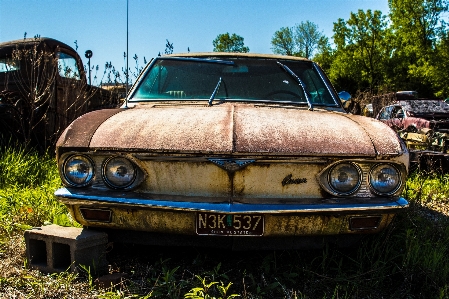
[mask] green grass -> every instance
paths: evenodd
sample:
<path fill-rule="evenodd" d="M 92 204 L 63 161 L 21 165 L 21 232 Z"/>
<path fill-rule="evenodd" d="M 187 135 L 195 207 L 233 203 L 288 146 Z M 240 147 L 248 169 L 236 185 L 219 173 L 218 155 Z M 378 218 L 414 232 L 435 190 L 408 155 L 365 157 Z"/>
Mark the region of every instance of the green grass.
<path fill-rule="evenodd" d="M 99 289 L 95 287 L 94 279 L 87 270 L 79 275 L 65 273 L 48 275 L 26 268 L 25 248 L 22 236 L 24 229 L 49 223 L 64 225 L 78 225 L 71 220 L 66 208 L 55 199 L 53 192 L 61 185 L 54 158 L 50 155 L 41 155 L 21 149 L 6 149 L 0 152 L 0 298 L 195 298 L 253 298 L 449 298 L 449 212 L 449 176 L 413 174 L 409 177 L 404 195 L 411 203 L 411 207 L 400 214 L 386 231 L 379 235 L 365 236 L 358 247 L 347 249 L 335 248 L 329 245 L 319 250 L 310 250 L 231 252 L 222 250 L 131 246 L 115 244 L 115 248 L 108 254 L 111 272 L 126 273 L 125 283 L 113 289 Z"/>
<path fill-rule="evenodd" d="M 1 237 L 12 235 L 15 231 L 34 226 L 39 226 L 47 222 L 63 225 L 76 225 L 70 218 L 66 208 L 56 200 L 53 194 L 56 189 L 62 185 L 57 171 L 55 159 L 48 154 L 40 155 L 35 152 L 22 149 L 13 149 L 9 148 L 1 151 L 0 156 L 0 232 Z"/>

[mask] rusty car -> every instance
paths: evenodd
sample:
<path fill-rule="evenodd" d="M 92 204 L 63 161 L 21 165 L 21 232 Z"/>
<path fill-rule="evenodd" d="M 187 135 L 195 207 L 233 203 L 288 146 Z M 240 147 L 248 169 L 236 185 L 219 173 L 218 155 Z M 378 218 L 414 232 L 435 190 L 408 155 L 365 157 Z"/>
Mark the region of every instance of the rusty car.
<path fill-rule="evenodd" d="M 308 248 L 332 242 L 345 246 L 364 234 L 378 233 L 386 229 L 398 213 L 408 206 L 408 201 L 401 196 L 408 172 L 409 152 L 394 131 L 378 120 L 348 113 L 344 110 L 335 90 L 319 66 L 313 61 L 302 58 L 269 54 L 231 53 L 200 53 L 174 54 L 154 58 L 146 67 L 130 91 L 122 108 L 93 111 L 82 116 L 69 125 L 58 140 L 56 150 L 59 172 L 65 186 L 55 192 L 56 197 L 68 207 L 73 218 L 85 227 L 106 231 L 113 240 L 159 245 L 210 246 L 235 249 Z"/>
<path fill-rule="evenodd" d="M 418 98 L 417 92 L 397 92 L 394 100 L 388 105 L 382 107 L 376 118 L 394 129 L 405 143 L 410 153 L 410 159 L 412 167 L 427 171 L 438 171 L 447 172 L 449 169 L 449 104 L 442 99 L 422 98 Z"/>
<path fill-rule="evenodd" d="M 77 117 L 87 112 L 102 108 L 115 107 L 119 106 L 119 99 L 116 93 L 90 84 L 87 79 L 86 74 L 81 58 L 73 48 L 62 42 L 51 38 L 43 37 L 34 37 L 0 43 L 0 145 L 8 145 L 11 139 L 23 143 L 30 144 L 39 149 L 53 148 L 60 134 Z"/>

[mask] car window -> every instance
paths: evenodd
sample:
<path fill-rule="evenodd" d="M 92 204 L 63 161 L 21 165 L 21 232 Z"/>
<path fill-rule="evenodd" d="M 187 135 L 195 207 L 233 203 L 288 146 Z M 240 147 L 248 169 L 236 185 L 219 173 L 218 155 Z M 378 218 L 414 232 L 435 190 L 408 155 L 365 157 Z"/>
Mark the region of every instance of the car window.
<path fill-rule="evenodd" d="M 4 58 L 0 58 L 0 73 L 8 72 L 12 71 L 19 70 L 20 66 L 18 62 L 13 60 Z"/>
<path fill-rule="evenodd" d="M 379 114 L 379 119 L 387 120 L 391 118 L 391 114 L 393 109 L 393 106 L 386 106 L 388 107 L 384 107 Z"/>
<path fill-rule="evenodd" d="M 402 118 L 404 117 L 404 113 L 403 110 L 401 106 L 395 106 L 392 110 L 391 117 L 394 118 Z"/>
<path fill-rule="evenodd" d="M 62 52 L 58 52 L 57 56 L 58 58 L 58 71 L 60 76 L 66 78 L 76 79 L 80 80 L 80 74 L 78 66 L 77 61 L 74 57 L 68 54 Z"/>
<path fill-rule="evenodd" d="M 217 100 L 267 101 L 301 103 L 308 103 L 303 89 L 295 78 L 282 69 L 274 59 L 251 59 L 247 58 L 229 59 L 225 61 L 200 59 L 170 59 L 158 58 L 144 76 L 130 100 L 131 101 L 170 99 L 189 99 L 206 100 L 210 99 L 214 91 L 219 86 L 214 97 Z M 307 96 L 314 105 L 337 105 L 331 93 L 311 61 L 282 61 L 282 64 L 287 65 L 300 79 L 306 87 Z"/>

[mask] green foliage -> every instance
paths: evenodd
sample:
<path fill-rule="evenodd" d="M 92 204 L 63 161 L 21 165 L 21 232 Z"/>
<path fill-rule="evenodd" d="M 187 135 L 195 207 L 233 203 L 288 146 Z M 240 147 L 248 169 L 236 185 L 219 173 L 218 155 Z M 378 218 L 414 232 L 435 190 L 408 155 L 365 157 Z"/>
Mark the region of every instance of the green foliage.
<path fill-rule="evenodd" d="M 11 147 L 0 149 L 0 189 L 15 187 L 20 188 L 32 187 L 33 188 L 50 184 L 52 186 L 60 184 L 59 174 L 58 173 L 55 166 L 56 162 L 55 159 L 48 154 L 44 154 L 43 156 L 32 150 L 28 150 L 23 147 L 19 147 L 15 148 Z"/>
<path fill-rule="evenodd" d="M 318 27 L 315 23 L 308 21 L 297 24 L 293 28 L 283 27 L 280 30 L 276 31 L 271 41 L 273 53 L 277 54 L 298 56 L 310 59 L 319 45 L 323 46 L 325 43 L 324 35 L 318 31 Z"/>
<path fill-rule="evenodd" d="M 295 54 L 296 50 L 296 46 L 294 40 L 294 34 L 292 28 L 288 27 L 282 27 L 281 29 L 275 32 L 273 36 L 271 41 L 273 53 L 283 55 L 289 55 L 291 56 Z"/>
<path fill-rule="evenodd" d="M 47 154 L 41 155 L 33 151 L 28 151 L 20 147 L 16 149 L 12 148 L 1 149 L 0 159 L 0 231 L 2 236 L 9 235 L 15 231 L 22 230 L 35 226 L 39 226 L 45 223 L 54 223 L 62 225 L 76 225 L 69 215 L 67 209 L 55 199 L 53 193 L 61 184 L 54 157 Z"/>
<path fill-rule="evenodd" d="M 336 45 L 336 50 L 334 56 L 334 61 L 331 66 L 329 76 L 336 84 L 338 90 L 343 89 L 346 85 L 350 85 L 357 90 L 362 90 L 366 88 L 372 91 L 383 83 L 384 72 L 386 60 L 389 56 L 389 50 L 387 39 L 387 24 L 386 17 L 379 11 L 366 10 L 367 12 L 360 10 L 356 13 L 351 13 L 350 18 L 346 21 L 341 19 L 336 23 L 334 23 L 334 41 Z"/>
<path fill-rule="evenodd" d="M 4 149 L 0 157 L 2 180 L 0 191 L 0 293 L 8 297 L 51 298 L 202 298 L 377 298 L 449 298 L 449 204 L 449 175 L 429 175 L 415 172 L 409 176 L 403 196 L 411 201 L 411 207 L 398 215 L 388 230 L 379 235 L 366 235 L 356 247 L 340 249 L 326 243 L 322 249 L 304 250 L 233 252 L 224 250 L 208 249 L 139 247 L 144 253 L 139 257 L 136 247 L 127 248 L 122 255 L 108 254 L 112 272 L 121 272 L 129 275 L 125 282 L 113 288 L 97 289 L 89 268 L 85 268 L 86 275 L 79 275 L 66 272 L 49 275 L 26 269 L 27 262 L 24 258 L 23 229 L 64 218 L 70 223 L 66 209 L 53 198 L 53 191 L 60 186 L 54 158 L 48 155 L 42 156 L 22 150 Z M 14 171 L 19 167 L 23 171 Z"/>
<path fill-rule="evenodd" d="M 331 46 L 327 37 L 323 35 L 318 42 L 317 47 L 317 52 L 315 56 L 313 58 L 314 61 L 318 63 L 323 70 L 328 74 L 330 71 L 331 66 L 333 62 L 333 59 L 334 51 Z"/>
<path fill-rule="evenodd" d="M 308 21 L 295 25 L 295 29 L 296 37 L 296 41 L 298 48 L 299 55 L 308 59 L 312 56 L 319 42 L 323 35 L 322 33 L 318 31 L 318 27 L 315 23 Z"/>
<path fill-rule="evenodd" d="M 326 71 L 337 90 L 345 90 L 353 94 L 357 92 L 368 92 L 376 94 L 402 90 L 416 90 L 421 97 L 432 97 L 449 98 L 449 88 L 447 82 L 449 71 L 449 54 L 448 30 L 446 16 L 449 10 L 449 0 L 389 0 L 389 13 L 385 15 L 380 11 L 360 10 L 351 13 L 347 20 L 340 18 L 334 24 L 333 47 L 325 35 L 314 39 L 316 47 L 313 58 Z M 284 27 L 275 32 L 271 42 L 273 53 L 285 55 L 296 55 L 308 57 L 308 52 L 299 47 L 298 31 L 301 27 L 303 32 L 312 32 L 313 27 L 307 27 L 308 22 L 290 28 Z"/>
<path fill-rule="evenodd" d="M 224 34 L 220 34 L 213 40 L 214 52 L 236 52 L 245 53 L 249 52 L 249 48 L 245 46 L 244 45 L 244 38 L 234 33 L 231 36 L 228 32 Z"/>
<path fill-rule="evenodd" d="M 395 50 L 391 58 L 395 70 L 391 74 L 396 82 L 403 81 L 402 85 L 397 87 L 409 90 L 413 88 L 423 95 L 431 96 L 435 94 L 442 94 L 432 85 L 434 77 L 438 76 L 436 67 L 442 62 L 438 60 L 438 49 L 441 45 L 440 39 L 447 31 L 446 25 L 442 18 L 448 10 L 448 0 L 389 0 L 391 26 L 395 37 L 393 41 Z"/>
<path fill-rule="evenodd" d="M 198 275 L 194 276 L 201 282 L 201 286 L 192 288 L 189 292 L 184 295 L 184 298 L 197 299 L 231 299 L 241 296 L 237 294 L 226 295 L 233 282 L 229 282 L 226 286 L 221 281 L 219 285 L 215 280 L 209 283 L 206 282 L 206 277 L 202 278 Z M 212 286 L 215 286 L 219 294 L 219 297 L 216 297 L 209 294 L 213 292 Z"/>

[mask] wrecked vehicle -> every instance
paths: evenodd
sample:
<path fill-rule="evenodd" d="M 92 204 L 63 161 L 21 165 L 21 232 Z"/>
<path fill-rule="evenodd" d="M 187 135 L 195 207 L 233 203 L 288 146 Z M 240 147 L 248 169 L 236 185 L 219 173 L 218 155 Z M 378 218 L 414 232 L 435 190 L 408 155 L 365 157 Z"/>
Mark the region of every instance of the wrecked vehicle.
<path fill-rule="evenodd" d="M 422 170 L 436 170 L 445 172 L 449 170 L 449 104 L 440 99 L 436 99 L 418 98 L 416 93 L 408 92 L 403 92 L 397 94 L 397 100 L 391 104 L 382 108 L 377 116 L 377 118 L 395 130 L 410 150 L 411 161 L 413 169 L 416 167 Z"/>
<path fill-rule="evenodd" d="M 55 39 L 38 37 L 0 43 L 0 140 L 2 145 L 8 144 L 11 139 L 30 144 L 39 148 L 44 149 L 55 144 L 57 139 L 64 129 L 77 117 L 87 112 L 102 108 L 115 107 L 119 105 L 118 96 L 113 92 L 88 84 L 82 61 L 77 52 L 69 46 Z"/>
<path fill-rule="evenodd" d="M 65 186 L 55 192 L 56 197 L 68 207 L 73 218 L 84 226 L 108 231 L 111 240 L 139 242 L 161 245 L 197 245 L 236 249 L 297 248 L 323 246 L 323 240 L 345 246 L 362 234 L 381 232 L 409 202 L 400 196 L 406 181 L 409 159 L 408 151 L 395 133 L 384 124 L 374 119 L 346 113 L 334 89 L 318 65 L 310 60 L 296 57 L 239 53 L 190 53 L 157 57 L 149 63 L 131 90 L 123 108 L 94 111 L 82 116 L 69 125 L 58 141 L 56 150 L 59 172 Z"/>

